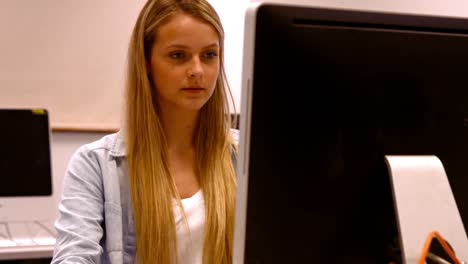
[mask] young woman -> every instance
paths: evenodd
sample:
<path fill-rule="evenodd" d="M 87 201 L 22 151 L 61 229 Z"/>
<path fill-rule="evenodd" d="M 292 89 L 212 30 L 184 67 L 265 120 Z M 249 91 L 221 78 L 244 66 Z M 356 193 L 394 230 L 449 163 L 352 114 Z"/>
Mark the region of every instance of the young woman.
<path fill-rule="evenodd" d="M 82 146 L 72 157 L 64 179 L 63 195 L 56 224 L 58 234 L 53 263 L 231 263 L 234 217 L 236 179 L 234 170 L 235 152 L 235 135 L 230 128 L 228 97 L 230 93 L 227 87 L 223 64 L 223 30 L 218 15 L 206 0 L 149 0 L 141 11 L 133 31 L 129 48 L 126 117 L 124 129 L 115 134 L 109 135 L 96 142 Z"/>

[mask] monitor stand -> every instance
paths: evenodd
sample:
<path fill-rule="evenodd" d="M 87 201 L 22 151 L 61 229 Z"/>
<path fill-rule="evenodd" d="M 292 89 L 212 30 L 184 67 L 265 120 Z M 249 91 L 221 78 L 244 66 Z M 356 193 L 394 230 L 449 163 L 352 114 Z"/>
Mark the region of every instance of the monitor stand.
<path fill-rule="evenodd" d="M 453 248 L 459 260 L 468 261 L 468 239 L 444 168 L 440 160 L 435 156 L 386 156 L 385 160 L 390 177 L 399 232 L 403 263 L 408 264 L 417 264 L 421 254 L 427 237 L 431 231 L 437 231 Z"/>

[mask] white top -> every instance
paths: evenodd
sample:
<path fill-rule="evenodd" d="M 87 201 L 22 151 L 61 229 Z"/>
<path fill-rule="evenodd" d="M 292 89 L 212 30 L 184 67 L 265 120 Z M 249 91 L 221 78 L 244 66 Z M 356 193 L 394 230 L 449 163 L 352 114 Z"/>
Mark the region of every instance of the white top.
<path fill-rule="evenodd" d="M 185 222 L 184 218 L 175 201 L 174 202 L 174 209 L 176 229 L 177 244 L 178 264 L 202 264 L 205 224 L 205 210 L 203 194 L 201 190 L 200 190 L 191 197 L 181 200 L 184 210 L 187 222 Z"/>

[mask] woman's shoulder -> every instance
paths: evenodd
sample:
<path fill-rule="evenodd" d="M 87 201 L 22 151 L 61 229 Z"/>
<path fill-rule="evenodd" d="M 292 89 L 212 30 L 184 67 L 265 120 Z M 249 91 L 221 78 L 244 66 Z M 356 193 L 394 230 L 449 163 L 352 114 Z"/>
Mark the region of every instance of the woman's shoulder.
<path fill-rule="evenodd" d="M 78 148 L 77 153 L 85 154 L 98 153 L 106 154 L 114 157 L 125 156 L 125 146 L 123 136 L 121 131 L 114 133 L 105 135 L 99 139 L 88 143 L 84 144 Z"/>
<path fill-rule="evenodd" d="M 93 193 L 101 193 L 103 186 L 103 179 L 108 177 L 103 176 L 114 173 L 115 167 L 111 161 L 125 152 L 123 145 L 122 135 L 119 133 L 114 133 L 112 134 L 106 135 L 95 141 L 80 146 L 75 152 L 70 159 L 64 179 L 65 183 L 64 193 L 73 193 L 76 186 L 89 187 Z"/>
<path fill-rule="evenodd" d="M 123 138 L 120 132 L 109 134 L 104 136 L 99 139 L 92 142 L 81 145 L 74 153 L 71 158 L 68 165 L 68 170 L 87 172 L 86 174 L 91 174 L 88 172 L 96 172 L 102 169 L 103 165 L 116 158 L 125 156 L 125 147 L 123 143 Z"/>

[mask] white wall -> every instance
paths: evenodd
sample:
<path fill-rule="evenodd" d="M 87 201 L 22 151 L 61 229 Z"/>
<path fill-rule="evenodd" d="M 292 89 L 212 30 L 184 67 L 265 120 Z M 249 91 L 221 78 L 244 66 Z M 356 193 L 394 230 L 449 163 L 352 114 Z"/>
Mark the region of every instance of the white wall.
<path fill-rule="evenodd" d="M 0 30 L 2 37 L 0 44 L 0 107 L 18 108 L 47 108 L 50 112 L 52 128 L 75 129 L 112 130 L 119 128 L 121 118 L 128 44 L 133 26 L 145 0 L 82 0 L 78 1 L 68 0 L 1 0 L 0 5 Z M 209 0 L 219 13 L 226 31 L 226 71 L 234 92 L 235 104 L 239 105 L 240 89 L 240 70 L 242 49 L 243 13 L 248 0 L 227 1 L 223 0 Z"/>
<path fill-rule="evenodd" d="M 1 0 L 0 5 L 0 30 L 2 37 L 0 44 L 0 107 L 47 108 L 50 113 L 51 125 L 55 128 L 115 129 L 119 126 L 123 90 L 126 55 L 130 34 L 137 15 L 144 0 L 82 0 L 78 1 L 68 0 Z"/>
<path fill-rule="evenodd" d="M 222 21 L 225 32 L 225 66 L 228 79 L 234 98 L 235 109 L 231 105 L 231 112 L 240 112 L 241 79 L 243 46 L 244 18 L 244 14 L 249 2 L 248 0 L 208 0 L 217 11 Z"/>

